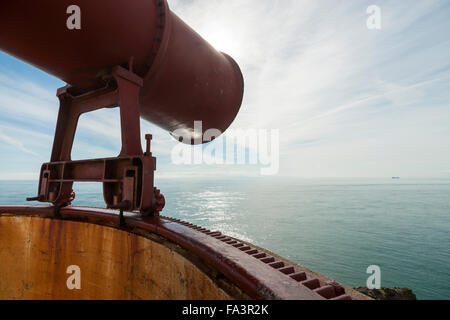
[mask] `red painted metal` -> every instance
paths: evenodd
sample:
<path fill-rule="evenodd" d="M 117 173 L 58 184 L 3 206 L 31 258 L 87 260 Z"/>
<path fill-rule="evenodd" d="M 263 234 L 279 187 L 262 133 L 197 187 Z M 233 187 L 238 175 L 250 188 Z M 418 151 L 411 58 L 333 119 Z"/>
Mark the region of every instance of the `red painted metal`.
<path fill-rule="evenodd" d="M 37 1 L 21 0 L 1 0 L 0 5 L 0 49 L 61 79 L 72 86 L 69 91 L 75 95 L 104 87 L 108 83 L 103 75 L 108 75 L 113 67 L 120 66 L 127 68 L 143 79 L 143 86 L 139 91 L 140 116 L 171 132 L 179 128 L 191 133 L 194 128 L 194 121 L 203 121 L 203 131 L 213 128 L 225 131 L 237 115 L 242 101 L 243 91 L 243 79 L 238 65 L 228 56 L 217 51 L 171 11 L 166 0 L 142 0 L 138 1 L 120 0 L 41 0 Z M 78 5 L 81 10 L 81 30 L 70 30 L 65 26 L 69 15 L 65 12 L 70 5 Z M 190 139 L 183 142 L 191 143 Z"/>
<path fill-rule="evenodd" d="M 315 275 L 301 270 L 296 266 L 280 261 L 273 257 L 275 263 L 269 263 L 264 259 L 270 256 L 258 248 L 233 238 L 228 237 L 217 231 L 211 231 L 181 220 L 165 217 L 144 217 L 131 213 L 125 213 L 124 224 L 120 224 L 119 216 L 116 211 L 103 209 L 71 207 L 61 208 L 56 218 L 54 208 L 42 206 L 27 207 L 21 206 L 12 206 L 8 207 L 0 207 L 0 217 L 4 214 L 22 216 L 35 216 L 53 219 L 62 219 L 72 221 L 80 221 L 118 228 L 143 235 L 141 231 L 147 231 L 161 236 L 194 254 L 221 273 L 231 282 L 236 285 L 252 299 L 320 300 L 351 300 L 356 298 L 347 293 L 344 287 L 338 283 L 319 280 Z M 282 264 L 284 268 L 273 268 Z"/>
<path fill-rule="evenodd" d="M 163 195 L 153 185 L 156 162 L 150 151 L 151 136 L 147 136 L 147 152 L 142 151 L 140 134 L 140 117 L 150 121 L 179 137 L 174 131 L 182 130 L 184 138 L 182 142 L 192 144 L 203 143 L 202 134 L 209 129 L 226 130 L 236 116 L 242 102 L 244 81 L 240 69 L 231 57 L 217 51 L 173 13 L 169 8 L 166 0 L 143 0 L 139 1 L 111 0 L 42 0 L 38 1 L 16 0 L 0 1 L 0 49 L 45 71 L 70 84 L 58 91 L 60 107 L 51 160 L 42 166 L 39 187 L 38 196 L 28 199 L 52 203 L 60 207 L 69 205 L 75 196 L 72 186 L 75 181 L 95 181 L 103 183 L 105 201 L 108 207 L 126 210 L 139 210 L 146 215 L 158 215 L 165 203 Z M 80 161 L 71 161 L 71 152 L 78 121 L 81 114 L 104 108 L 120 107 L 122 148 L 118 158 Z M 77 4 L 81 13 L 81 30 L 70 30 L 65 23 L 68 18 L 67 7 Z M 202 121 L 202 132 L 195 132 L 194 121 Z"/>
<path fill-rule="evenodd" d="M 41 169 L 38 196 L 28 200 L 37 200 L 41 202 L 50 202 L 58 206 L 65 206 L 70 204 L 75 195 L 72 188 L 75 181 L 103 183 L 104 199 L 108 207 L 125 210 L 138 210 L 145 215 L 158 215 L 165 205 L 164 197 L 154 185 L 154 172 L 156 168 L 156 159 L 152 155 L 150 148 L 151 135 L 147 135 L 147 149 L 145 153 L 142 151 L 140 135 L 139 105 L 138 101 L 139 91 L 143 84 L 142 79 L 131 72 L 121 67 L 117 67 L 112 70 L 109 83 L 106 87 L 77 96 L 72 96 L 69 85 L 57 91 L 60 102 L 60 108 L 54 141 L 51 162 L 43 164 Z M 79 117 L 84 113 L 103 108 L 108 108 L 120 106 L 122 141 L 122 149 L 120 155 L 116 158 L 75 161 L 71 161 L 71 151 Z"/>

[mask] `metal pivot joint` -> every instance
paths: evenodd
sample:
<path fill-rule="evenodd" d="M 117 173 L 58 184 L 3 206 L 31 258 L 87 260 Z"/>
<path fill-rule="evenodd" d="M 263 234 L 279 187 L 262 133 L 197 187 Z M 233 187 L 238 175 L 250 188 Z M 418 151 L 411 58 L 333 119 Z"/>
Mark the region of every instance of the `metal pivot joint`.
<path fill-rule="evenodd" d="M 141 144 L 139 94 L 144 80 L 132 72 L 120 67 L 115 67 L 109 76 L 105 77 L 108 83 L 106 87 L 78 96 L 71 95 L 71 85 L 59 89 L 57 95 L 60 101 L 60 107 L 50 163 L 44 163 L 41 169 L 38 196 L 27 200 L 33 201 L 48 202 L 58 206 L 69 206 L 75 196 L 73 189 L 73 182 L 102 182 L 104 199 L 108 208 L 130 211 L 139 211 L 144 215 L 159 215 L 165 204 L 164 197 L 154 185 L 154 172 L 156 168 L 156 158 L 152 156 L 150 148 L 151 135 L 147 135 L 147 149 L 144 155 Z M 71 152 L 79 117 L 83 114 L 105 108 L 114 108 L 120 107 L 122 149 L 118 157 L 75 161 L 71 161 Z"/>

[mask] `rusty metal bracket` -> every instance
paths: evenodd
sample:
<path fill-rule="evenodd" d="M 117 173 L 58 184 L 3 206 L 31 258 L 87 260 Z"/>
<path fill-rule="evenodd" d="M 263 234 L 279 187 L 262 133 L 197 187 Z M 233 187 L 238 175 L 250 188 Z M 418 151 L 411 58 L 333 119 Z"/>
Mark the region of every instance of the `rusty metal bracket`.
<path fill-rule="evenodd" d="M 63 206 L 65 205 L 57 204 L 53 206 L 53 217 L 56 218 L 62 218 L 62 217 L 60 210 L 61 212 L 61 208 L 65 207 Z"/>
<path fill-rule="evenodd" d="M 126 224 L 126 222 L 124 216 L 124 210 L 127 210 L 131 205 L 130 201 L 126 200 L 116 205 L 111 206 L 110 209 L 116 209 L 120 210 L 119 219 L 119 225 L 120 227 L 124 227 Z"/>
<path fill-rule="evenodd" d="M 147 147 L 145 154 L 142 149 L 140 131 L 139 93 L 144 80 L 132 72 L 121 67 L 115 67 L 110 74 L 104 77 L 108 84 L 106 87 L 78 96 L 71 95 L 72 87 L 68 86 L 59 89 L 57 95 L 60 101 L 60 107 L 54 140 L 51 161 L 42 165 L 41 169 L 38 196 L 26 199 L 30 201 L 49 202 L 61 207 L 70 205 L 75 196 L 73 189 L 73 182 L 102 182 L 104 198 L 108 208 L 114 208 L 131 211 L 139 211 L 144 215 L 158 215 L 165 205 L 164 196 L 154 186 L 154 172 L 156 168 L 156 158 L 152 156 L 150 148 L 151 135 L 146 135 Z M 120 107 L 122 149 L 118 157 L 76 161 L 71 161 L 71 153 L 79 117 L 83 114 L 101 109 Z"/>

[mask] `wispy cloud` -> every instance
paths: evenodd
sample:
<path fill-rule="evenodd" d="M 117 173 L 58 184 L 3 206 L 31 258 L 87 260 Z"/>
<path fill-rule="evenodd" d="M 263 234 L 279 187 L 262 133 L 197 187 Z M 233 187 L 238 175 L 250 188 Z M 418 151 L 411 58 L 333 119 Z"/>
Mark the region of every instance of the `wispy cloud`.
<path fill-rule="evenodd" d="M 228 51 L 240 62 L 246 79 L 246 96 L 241 112 L 234 124 L 235 127 L 281 128 L 282 171 L 286 175 L 315 176 L 389 176 L 395 173 L 414 176 L 439 175 L 437 168 L 450 161 L 450 150 L 443 145 L 449 145 L 450 97 L 448 90 L 450 71 L 450 40 L 445 35 L 450 25 L 448 18 L 450 5 L 444 1 L 411 2 L 381 1 L 377 3 L 382 9 L 383 27 L 381 31 L 369 31 L 366 26 L 366 10 L 372 1 L 349 1 L 337 3 L 333 1 L 207 1 L 197 0 L 188 2 L 174 0 L 174 10 L 196 28 L 204 37 L 223 50 Z"/>
<path fill-rule="evenodd" d="M 366 26 L 366 8 L 374 2 L 363 0 L 334 1 L 286 0 L 172 0 L 168 3 L 176 13 L 217 48 L 232 55 L 240 65 L 246 81 L 246 91 L 242 108 L 231 128 L 280 129 L 281 174 L 292 176 L 440 176 L 450 165 L 450 90 L 450 41 L 448 37 L 450 6 L 447 0 L 409 1 L 380 0 L 376 4 L 382 8 L 382 31 L 368 30 Z M 48 143 L 46 153 L 50 148 L 59 104 L 54 94 L 56 88 L 41 84 L 17 74 L 17 70 L 3 66 L 0 70 L 0 122 L 30 130 L 17 136 L 2 130 L 8 137 L 0 140 L 6 145 L 41 154 L 36 148 L 28 145 L 27 141 L 33 140 L 33 132 L 45 135 L 38 144 Z M 120 129 L 117 109 L 92 113 L 81 119 L 74 151 L 77 157 L 113 155 L 120 150 Z M 197 175 L 208 175 L 226 170 L 238 176 L 247 169 L 197 166 L 192 167 L 174 166 L 170 163 L 170 152 L 177 142 L 162 130 L 142 120 L 142 132 L 154 134 L 152 145 L 154 154 L 160 158 L 158 169 L 169 175 L 181 175 L 184 171 Z M 30 167 L 38 165 L 30 161 Z"/>
<path fill-rule="evenodd" d="M 0 131 L 0 141 L 5 142 L 5 143 L 17 148 L 25 153 L 33 155 L 37 157 L 39 156 L 38 154 L 26 148 L 23 144 L 23 143 L 16 139 L 5 134 Z"/>

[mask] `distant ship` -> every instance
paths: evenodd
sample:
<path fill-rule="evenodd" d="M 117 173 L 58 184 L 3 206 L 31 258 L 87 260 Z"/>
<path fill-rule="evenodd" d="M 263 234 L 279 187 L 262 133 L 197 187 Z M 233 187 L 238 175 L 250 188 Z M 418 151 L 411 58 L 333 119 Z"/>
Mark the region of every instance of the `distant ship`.
<path fill-rule="evenodd" d="M 393 180 L 399 180 L 402 178 L 398 177 L 392 177 Z"/>

